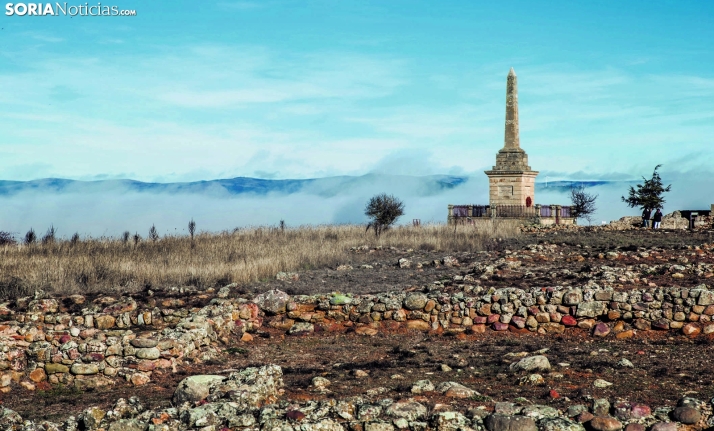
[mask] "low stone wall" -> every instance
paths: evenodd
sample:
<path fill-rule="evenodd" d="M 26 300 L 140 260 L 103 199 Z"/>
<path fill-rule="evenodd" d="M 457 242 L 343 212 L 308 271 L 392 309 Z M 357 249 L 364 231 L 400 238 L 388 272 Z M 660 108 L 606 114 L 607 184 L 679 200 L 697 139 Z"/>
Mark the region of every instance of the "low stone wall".
<path fill-rule="evenodd" d="M 231 290 L 223 287 L 205 307 L 188 309 L 179 298 L 164 299 L 149 309 L 130 298 L 100 298 L 76 314 L 60 312 L 57 299 L 30 299 L 26 312 L 14 312 L 5 304 L 0 311 L 5 321 L 0 326 L 0 392 L 10 392 L 13 381 L 30 390 L 49 384 L 72 384 L 81 388 L 111 384 L 115 378 L 123 378 L 138 386 L 149 382 L 155 369 L 173 373 L 186 361 L 199 362 L 215 358 L 223 346 L 252 339 L 251 333 L 264 326 L 295 335 L 303 335 L 318 331 L 353 331 L 362 335 L 374 335 L 383 330 L 416 330 L 437 334 L 486 333 L 490 331 L 531 332 L 541 334 L 561 333 L 569 328 L 576 327 L 586 330 L 596 337 L 628 338 L 646 330 L 674 330 L 690 337 L 714 333 L 714 291 L 703 285 L 693 288 L 663 287 L 620 291 L 597 287 L 525 289 L 514 288 L 488 289 L 471 285 L 462 285 L 461 291 L 446 293 L 444 284 L 434 284 L 415 291 L 356 296 L 345 294 L 292 296 L 276 289 L 257 296 L 253 301 L 226 298 Z M 469 274 L 454 277 L 454 283 L 467 283 L 475 280 Z M 458 265 L 447 257 L 439 264 Z M 75 301 L 82 301 L 83 297 L 70 297 Z"/>
<path fill-rule="evenodd" d="M 567 327 L 577 327 L 591 331 L 594 336 L 606 336 L 612 332 L 618 338 L 632 337 L 639 330 L 678 330 L 690 337 L 714 332 L 714 292 L 703 285 L 692 289 L 673 287 L 619 291 L 597 288 L 549 288 L 534 290 L 511 288 L 484 290 L 474 285 L 470 292 L 444 293 L 436 285 L 427 292 L 391 293 L 354 297 L 341 294 L 291 297 L 285 304 L 286 311 L 272 318 L 268 324 L 274 327 L 287 328 L 289 333 L 303 333 L 315 331 L 315 324 L 329 330 L 354 327 L 356 331 L 369 334 L 381 328 L 390 329 L 404 328 L 441 333 L 483 333 L 488 330 L 547 333 L 562 333 Z"/>
<path fill-rule="evenodd" d="M 27 312 L 16 313 L 5 305 L 0 306 L 0 315 L 4 321 L 0 323 L 0 392 L 9 392 L 13 381 L 30 390 L 49 384 L 73 385 L 84 388 L 111 384 L 114 378 L 123 378 L 137 386 L 149 382 L 154 369 L 175 372 L 177 367 L 186 361 L 198 362 L 214 358 L 219 351 L 218 346 L 241 338 L 245 333 L 261 326 L 262 320 L 257 305 L 242 299 L 224 299 L 228 291 L 224 289 L 209 305 L 199 309 L 182 308 L 183 300 L 176 298 L 169 298 L 149 309 L 130 298 L 101 298 L 75 314 L 58 312 L 59 304 L 58 299 L 37 299 L 29 301 Z M 84 298 L 78 295 L 68 299 L 83 302 Z"/>

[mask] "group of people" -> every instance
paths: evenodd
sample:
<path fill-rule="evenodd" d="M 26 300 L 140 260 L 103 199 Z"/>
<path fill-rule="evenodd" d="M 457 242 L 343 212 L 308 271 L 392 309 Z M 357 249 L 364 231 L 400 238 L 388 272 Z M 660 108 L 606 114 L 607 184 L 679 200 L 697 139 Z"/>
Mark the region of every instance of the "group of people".
<path fill-rule="evenodd" d="M 642 215 L 642 227 L 646 228 L 650 228 L 650 218 L 652 221 L 652 229 L 656 229 L 660 228 L 660 226 L 662 219 L 662 213 L 660 208 L 658 208 L 652 217 L 652 210 L 648 208 L 644 208 Z"/>

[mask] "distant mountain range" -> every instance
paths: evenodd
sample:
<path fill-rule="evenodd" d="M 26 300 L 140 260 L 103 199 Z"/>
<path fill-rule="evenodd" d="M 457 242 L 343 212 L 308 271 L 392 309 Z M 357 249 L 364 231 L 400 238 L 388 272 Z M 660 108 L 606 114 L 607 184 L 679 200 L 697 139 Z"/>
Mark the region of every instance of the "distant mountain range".
<path fill-rule="evenodd" d="M 54 194 L 79 193 L 128 192 L 179 194 L 180 193 L 199 194 L 210 193 L 225 193 L 231 195 L 249 194 L 264 195 L 271 193 L 282 194 L 305 193 L 328 197 L 366 186 L 380 184 L 390 184 L 420 190 L 420 195 L 425 196 L 435 195 L 443 191 L 455 188 L 474 178 L 462 176 L 437 175 L 425 176 L 409 176 L 378 174 L 369 174 L 361 176 L 342 176 L 308 179 L 265 179 L 242 177 L 202 181 L 166 183 L 144 182 L 126 179 L 85 181 L 51 178 L 26 181 L 0 181 L 0 196 L 8 196 L 30 192 Z M 614 183 L 610 181 L 552 181 L 536 183 L 536 190 L 551 189 L 566 191 L 576 184 L 589 187 Z M 486 178 L 478 178 L 480 182 Z"/>

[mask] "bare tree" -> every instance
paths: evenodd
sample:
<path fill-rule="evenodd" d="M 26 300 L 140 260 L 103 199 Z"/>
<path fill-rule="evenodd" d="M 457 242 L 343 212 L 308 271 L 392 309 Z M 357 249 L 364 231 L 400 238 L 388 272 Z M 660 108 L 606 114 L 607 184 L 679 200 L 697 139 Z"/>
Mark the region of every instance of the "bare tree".
<path fill-rule="evenodd" d="M 365 209 L 365 213 L 371 220 L 367 226 L 367 231 L 371 228 L 375 230 L 375 234 L 378 238 L 382 232 L 388 229 L 398 218 L 404 214 L 404 204 L 394 196 L 383 193 L 371 198 Z"/>
<path fill-rule="evenodd" d="M 583 185 L 571 188 L 571 215 L 575 218 L 583 218 L 587 220 L 589 224 L 591 224 L 593 215 L 596 211 L 595 203 L 598 195 L 589 194 L 585 191 L 585 187 Z"/>

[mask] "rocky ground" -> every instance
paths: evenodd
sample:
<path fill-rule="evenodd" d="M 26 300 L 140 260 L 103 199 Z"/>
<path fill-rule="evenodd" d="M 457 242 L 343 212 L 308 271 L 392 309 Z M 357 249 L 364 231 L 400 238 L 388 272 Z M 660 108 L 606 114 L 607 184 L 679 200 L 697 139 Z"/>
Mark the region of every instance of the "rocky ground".
<path fill-rule="evenodd" d="M 681 295 L 672 301 L 688 313 L 675 329 L 689 323 L 701 329 L 688 337 L 679 330 L 631 330 L 627 337 L 615 336 L 633 327 L 629 321 L 618 331 L 605 314 L 601 318 L 614 332 L 595 338 L 592 325 L 576 314 L 579 324 L 560 324 L 559 331 L 530 331 L 505 324 L 504 330 L 479 332 L 475 325 L 459 331 L 415 330 L 408 326 L 378 322 L 338 326 L 314 324 L 311 331 L 289 331 L 277 324 L 278 315 L 240 317 L 254 323 L 251 329 L 194 343 L 196 351 L 211 351 L 211 355 L 174 355 L 153 359 L 149 380 L 135 381 L 143 373 L 109 376 L 105 385 L 80 385 L 81 379 L 51 382 L 49 371 L 36 381 L 19 372 L 5 372 L 0 397 L 4 411 L 0 424 L 11 429 L 255 429 L 262 428 L 370 431 L 485 428 L 491 431 L 529 431 L 534 429 L 615 431 L 626 426 L 632 431 L 654 426 L 655 431 L 710 428 L 711 400 L 714 396 L 712 332 L 701 330 L 710 319 L 707 308 Z M 474 295 L 506 288 L 567 292 L 606 288 L 614 292 L 664 288 L 707 292 L 714 283 L 714 255 L 711 232 L 647 231 L 607 232 L 581 229 L 531 232 L 516 240 L 496 241 L 485 252 L 452 254 L 436 251 L 354 248 L 351 260 L 340 266 L 278 274 L 274 280 L 199 293 L 191 289 L 166 289 L 113 300 L 97 297 L 59 299 L 57 313 L 79 313 L 88 303 L 117 308 L 129 300 L 171 310 L 186 320 L 220 295 L 228 300 L 251 302 L 258 293 L 279 289 L 293 296 L 334 293 L 375 294 L 382 292 L 438 292 L 445 295 Z M 8 330 L 12 329 L 11 317 L 33 311 L 32 297 L 4 304 Z M 187 381 L 198 375 L 220 375 L 197 389 L 186 390 Z M 567 310 L 555 308 L 546 317 L 550 323 L 569 315 Z M 166 323 L 188 327 L 168 313 L 162 310 Z M 278 367 L 245 372 L 246 367 L 262 367 L 272 363 Z M 137 333 L 142 331 L 128 322 L 121 330 Z M 8 358 L 6 370 L 17 366 Z M 28 339 L 26 334 L 17 334 L 14 339 Z M 672 312 L 671 324 L 679 322 Z M 155 365 L 171 359 L 165 367 Z M 133 340 L 131 346 L 145 346 Z"/>

